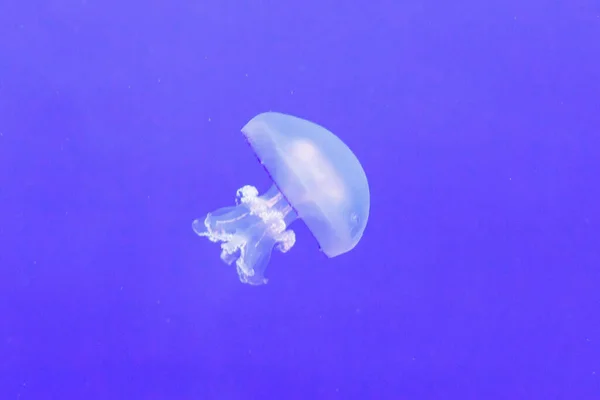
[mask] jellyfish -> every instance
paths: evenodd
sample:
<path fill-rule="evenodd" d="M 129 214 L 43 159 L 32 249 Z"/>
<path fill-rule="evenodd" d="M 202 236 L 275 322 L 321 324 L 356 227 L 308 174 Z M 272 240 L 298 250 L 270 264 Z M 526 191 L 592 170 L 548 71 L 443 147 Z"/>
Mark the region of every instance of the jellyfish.
<path fill-rule="evenodd" d="M 369 216 L 370 196 L 366 175 L 360 163 L 352 151 L 334 134 L 320 125 L 297 117 L 275 112 L 266 112 L 253 117 L 241 130 L 248 143 L 272 180 L 272 185 L 262 196 L 254 186 L 246 185 L 237 191 L 236 205 L 222 208 L 210 213 L 203 219 L 194 219 L 192 226 L 195 233 L 216 243 L 221 243 L 221 258 L 228 266 L 234 263 L 241 282 L 253 285 L 267 284 L 265 272 L 274 248 L 285 254 L 295 243 L 295 233 L 288 227 L 297 220 L 301 218 L 317 241 L 321 251 L 330 259 L 353 249 L 362 237 Z"/>

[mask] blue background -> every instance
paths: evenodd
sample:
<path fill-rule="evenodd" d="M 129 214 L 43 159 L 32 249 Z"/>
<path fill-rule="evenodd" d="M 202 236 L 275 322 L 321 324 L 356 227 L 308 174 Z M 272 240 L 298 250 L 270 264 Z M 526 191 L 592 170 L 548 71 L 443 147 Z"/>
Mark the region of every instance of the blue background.
<path fill-rule="evenodd" d="M 594 0 L 532 1 L 387 1 L 180 0 L 135 2 L 108 0 L 1 0 L 0 5 L 0 399 L 202 399 L 600 399 L 600 208 L 599 204 L 600 96 L 600 5 Z M 240 283 L 234 269 L 221 264 L 218 246 L 193 234 L 190 222 L 214 209 L 233 204 L 236 189 L 249 183 L 264 191 L 271 183 L 238 131 L 252 116 L 271 109 L 311 119 L 331 129 L 355 151 L 370 179 L 371 216 L 363 239 L 351 253 L 327 260 L 302 222 L 294 223 L 298 243 L 287 255 L 275 253 L 267 272 L 269 285 L 254 288 Z"/>

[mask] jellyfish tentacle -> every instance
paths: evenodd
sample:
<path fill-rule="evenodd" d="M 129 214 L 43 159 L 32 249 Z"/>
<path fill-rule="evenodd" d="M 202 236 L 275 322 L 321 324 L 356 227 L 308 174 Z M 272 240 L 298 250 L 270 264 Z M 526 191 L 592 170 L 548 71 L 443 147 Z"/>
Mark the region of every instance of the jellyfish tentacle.
<path fill-rule="evenodd" d="M 258 196 L 257 188 L 247 185 L 236 191 L 236 200 L 237 206 L 221 208 L 207 215 L 204 221 L 197 220 L 193 221 L 193 229 L 200 236 L 206 237 L 213 242 L 221 242 L 221 259 L 230 266 L 234 261 L 241 282 L 257 285 L 267 283 L 264 273 L 268 264 L 273 248 L 285 253 L 295 244 L 295 233 L 287 227 L 296 217 L 292 208 L 281 194 L 276 187 L 272 187 L 264 196 Z"/>

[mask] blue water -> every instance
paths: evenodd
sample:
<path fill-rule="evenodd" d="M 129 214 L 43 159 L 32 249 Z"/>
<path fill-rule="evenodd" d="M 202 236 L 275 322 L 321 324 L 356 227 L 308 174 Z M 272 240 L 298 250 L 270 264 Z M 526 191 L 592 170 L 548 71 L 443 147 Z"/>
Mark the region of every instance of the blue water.
<path fill-rule="evenodd" d="M 105 400 L 318 399 L 600 400 L 600 4 L 587 0 L 554 1 L 352 1 L 182 0 L 135 2 L 108 0 L 0 0 L 0 400 L 93 399 Z M 235 269 L 220 262 L 218 246 L 193 234 L 191 222 L 211 210 L 233 204 L 236 189 L 250 183 L 263 192 L 272 184 L 239 131 L 251 117 L 270 109 L 301 116 L 326 126 L 354 150 L 368 176 L 371 195 L 370 219 L 361 242 L 349 253 L 328 260 L 302 221 L 293 224 L 298 242 L 288 254 L 274 253 L 267 271 L 270 283 L 256 288 L 239 282 Z"/>

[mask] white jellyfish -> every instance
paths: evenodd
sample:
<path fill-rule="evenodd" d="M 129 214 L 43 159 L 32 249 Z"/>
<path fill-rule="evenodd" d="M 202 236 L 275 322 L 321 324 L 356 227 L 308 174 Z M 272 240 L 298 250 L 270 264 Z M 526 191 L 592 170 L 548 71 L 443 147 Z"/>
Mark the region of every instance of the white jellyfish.
<path fill-rule="evenodd" d="M 362 237 L 369 215 L 370 194 L 366 175 L 359 161 L 350 149 L 333 133 L 315 123 L 282 113 L 268 112 L 257 115 L 242 128 L 243 134 L 273 181 L 271 188 L 260 197 L 254 186 L 245 186 L 238 190 L 236 206 L 222 208 L 208 214 L 203 220 L 197 219 L 192 224 L 196 233 L 214 242 L 221 242 L 221 259 L 228 264 L 235 262 L 239 277 L 242 282 L 255 285 L 266 284 L 265 270 L 274 247 L 285 253 L 295 244 L 295 233 L 287 227 L 298 219 L 302 219 L 318 242 L 322 251 L 330 258 L 352 250 Z"/>

